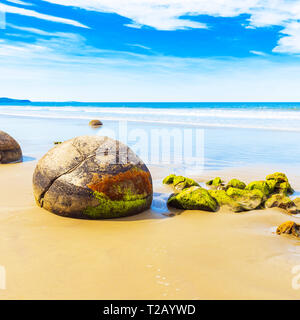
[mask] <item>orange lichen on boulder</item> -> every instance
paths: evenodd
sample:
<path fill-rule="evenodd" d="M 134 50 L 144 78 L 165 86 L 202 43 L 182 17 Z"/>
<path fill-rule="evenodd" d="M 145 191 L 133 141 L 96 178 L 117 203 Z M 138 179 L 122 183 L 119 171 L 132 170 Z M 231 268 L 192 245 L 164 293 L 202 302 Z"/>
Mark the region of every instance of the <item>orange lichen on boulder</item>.
<path fill-rule="evenodd" d="M 127 171 L 118 173 L 117 175 L 106 175 L 101 177 L 96 173 L 93 174 L 92 182 L 87 186 L 95 192 L 102 193 L 109 197 L 112 200 L 120 200 L 125 199 L 123 198 L 132 194 L 139 195 L 144 195 L 146 196 L 152 193 L 152 183 L 150 173 L 141 170 L 136 168 L 133 168 Z"/>
<path fill-rule="evenodd" d="M 300 237 L 300 225 L 295 223 L 296 222 L 291 221 L 287 221 L 279 226 L 278 227 L 276 231 L 276 232 L 278 235 L 285 234 L 290 234 L 296 237 Z"/>

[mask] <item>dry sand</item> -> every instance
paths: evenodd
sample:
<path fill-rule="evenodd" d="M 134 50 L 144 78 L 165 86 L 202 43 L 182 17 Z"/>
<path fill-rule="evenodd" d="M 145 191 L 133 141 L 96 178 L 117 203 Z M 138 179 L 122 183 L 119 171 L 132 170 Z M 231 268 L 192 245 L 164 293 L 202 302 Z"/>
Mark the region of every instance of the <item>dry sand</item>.
<path fill-rule="evenodd" d="M 35 162 L 0 166 L 1 185 L 0 196 L 0 263 L 6 270 L 6 290 L 0 290 L 0 299 L 296 299 L 300 298 L 300 290 L 292 289 L 293 267 L 300 264 L 300 241 L 286 236 L 275 235 L 276 226 L 287 220 L 300 220 L 296 217 L 292 217 L 276 209 L 261 210 L 240 214 L 233 214 L 226 212 L 211 213 L 198 211 L 184 211 L 172 218 L 150 211 L 125 219 L 99 221 L 77 220 L 60 217 L 39 208 L 35 205 L 32 193 L 31 180 Z M 251 169 L 230 170 L 219 173 L 224 177 L 234 177 L 246 179 L 261 178 L 271 171 L 257 170 Z M 161 178 L 168 170 L 152 169 L 154 180 Z M 155 182 L 155 192 L 162 193 L 170 191 Z M 289 180 L 300 191 L 300 177 Z M 211 172 L 201 178 L 214 177 Z"/>

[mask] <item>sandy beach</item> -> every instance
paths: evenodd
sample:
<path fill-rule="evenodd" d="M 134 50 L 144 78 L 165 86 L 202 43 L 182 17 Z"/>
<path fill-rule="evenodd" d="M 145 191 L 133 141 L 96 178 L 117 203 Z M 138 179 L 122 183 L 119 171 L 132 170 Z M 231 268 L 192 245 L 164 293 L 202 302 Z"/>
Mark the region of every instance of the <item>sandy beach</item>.
<path fill-rule="evenodd" d="M 6 290 L 0 290 L 0 299 L 299 299 L 300 291 L 292 288 L 293 277 L 292 268 L 299 264 L 300 241 L 287 236 L 278 236 L 275 232 L 277 226 L 288 220 L 299 221 L 297 217 L 288 215 L 279 209 L 259 210 L 237 214 L 221 211 L 214 213 L 199 211 L 174 211 L 175 217 L 168 217 L 157 210 L 150 210 L 141 214 L 122 219 L 93 221 L 64 218 L 53 214 L 36 206 L 32 193 L 31 180 L 36 161 L 24 163 L 0 166 L 1 179 L 6 183 L 1 185 L 0 230 L 0 265 L 6 269 Z M 223 170 L 217 174 L 225 178 L 234 176 L 249 181 L 255 178 L 264 178 L 270 169 L 239 168 Z M 154 206 L 159 197 L 166 196 L 172 191 L 160 183 L 162 177 L 169 173 L 169 169 L 151 167 L 155 191 Z M 300 189 L 300 177 L 287 175 L 296 191 Z M 206 172 L 198 178 L 200 182 L 214 176 L 214 172 Z"/>

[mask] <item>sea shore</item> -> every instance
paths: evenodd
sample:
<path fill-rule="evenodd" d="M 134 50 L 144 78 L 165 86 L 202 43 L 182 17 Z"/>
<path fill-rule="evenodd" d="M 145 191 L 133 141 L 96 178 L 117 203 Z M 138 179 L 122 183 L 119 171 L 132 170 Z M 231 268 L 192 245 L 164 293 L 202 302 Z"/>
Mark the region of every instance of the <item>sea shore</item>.
<path fill-rule="evenodd" d="M 10 165 L 1 165 L 0 170 L 1 180 L 6 183 L 1 184 L 0 229 L 0 264 L 6 273 L 6 289 L 0 291 L 0 299 L 299 299 L 300 292 L 293 284 L 297 275 L 292 270 L 299 264 L 300 248 L 300 241 L 287 236 L 278 236 L 275 232 L 277 226 L 287 220 L 300 221 L 296 216 L 291 216 L 276 208 L 234 214 L 223 209 L 215 213 L 200 211 L 169 211 L 165 205 L 165 200 L 173 190 L 167 186 L 162 185 L 161 180 L 167 174 L 171 173 L 168 167 L 150 167 L 154 183 L 154 198 L 152 209 L 132 217 L 113 220 L 88 221 L 60 217 L 37 207 L 33 199 L 31 181 L 36 160 L 23 163 Z M 217 175 L 227 179 L 234 177 L 247 181 L 262 179 L 271 172 L 270 168 L 250 167 L 222 170 L 217 172 L 206 171 L 199 176 L 194 176 L 200 183 Z M 286 172 L 295 191 L 300 190 L 300 175 L 290 172 Z"/>

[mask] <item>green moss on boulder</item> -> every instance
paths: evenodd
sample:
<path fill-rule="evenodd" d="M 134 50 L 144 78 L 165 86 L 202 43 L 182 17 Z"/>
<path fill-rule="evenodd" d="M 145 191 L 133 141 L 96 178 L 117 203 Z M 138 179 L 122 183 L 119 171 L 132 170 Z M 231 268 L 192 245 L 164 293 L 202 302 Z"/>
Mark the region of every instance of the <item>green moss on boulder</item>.
<path fill-rule="evenodd" d="M 293 201 L 298 210 L 300 210 L 300 198 L 298 197 L 294 199 L 293 200 Z"/>
<path fill-rule="evenodd" d="M 243 207 L 234 200 L 229 196 L 228 195 L 225 190 L 208 190 L 209 194 L 215 199 L 220 207 L 225 206 L 227 207 L 234 212 L 239 212 L 244 211 Z"/>
<path fill-rule="evenodd" d="M 290 195 L 294 193 L 294 191 L 291 186 L 288 180 L 288 179 L 284 173 L 276 172 L 276 173 L 269 175 L 266 178 L 271 191 L 271 193 L 281 193 L 286 195 Z"/>
<path fill-rule="evenodd" d="M 283 173 L 279 172 L 274 172 L 276 173 L 271 174 L 266 177 L 266 180 L 275 180 L 277 182 L 288 182 L 288 180 L 287 176 Z"/>
<path fill-rule="evenodd" d="M 173 194 L 169 197 L 168 201 L 168 205 L 180 209 L 191 210 L 195 210 L 216 211 L 218 207 L 216 200 L 212 197 L 210 195 L 206 189 L 199 187 L 194 186 L 183 190 L 177 194 Z"/>
<path fill-rule="evenodd" d="M 163 184 L 169 184 L 167 185 L 172 184 L 173 184 L 174 177 L 176 177 L 176 175 L 174 174 L 172 174 L 168 176 L 163 179 Z"/>
<path fill-rule="evenodd" d="M 295 204 L 290 198 L 283 194 L 274 194 L 266 201 L 265 206 L 267 208 L 277 207 L 289 211 L 287 212 L 291 214 L 295 214 L 299 213 L 297 206 Z"/>
<path fill-rule="evenodd" d="M 291 186 L 289 182 L 283 182 L 278 185 L 280 186 L 276 186 L 277 192 L 287 195 L 291 195 L 295 192 L 294 191 Z"/>
<path fill-rule="evenodd" d="M 168 176 L 163 180 L 164 185 L 165 184 L 173 184 L 173 185 L 177 190 L 181 190 L 194 186 L 199 186 L 199 184 L 195 181 L 192 179 L 182 176 L 177 176 L 173 174 Z"/>
<path fill-rule="evenodd" d="M 206 181 L 206 185 L 211 187 L 213 189 L 223 189 L 224 187 L 224 181 L 219 177 L 217 177 L 213 179 L 208 181 L 207 183 Z"/>
<path fill-rule="evenodd" d="M 269 196 L 270 192 L 270 188 L 268 184 L 264 181 L 255 181 L 248 184 L 245 189 L 248 190 L 260 190 L 263 194 L 265 198 L 265 199 Z"/>
<path fill-rule="evenodd" d="M 243 182 L 237 179 L 231 179 L 228 183 L 226 187 L 226 189 L 229 189 L 231 187 L 240 189 L 244 189 L 246 188 L 246 184 Z"/>
<path fill-rule="evenodd" d="M 173 184 L 176 189 L 181 190 L 194 186 L 199 186 L 199 184 L 195 181 L 192 179 L 186 177 L 180 176 L 175 176 L 174 179 Z"/>
<path fill-rule="evenodd" d="M 149 206 L 149 199 L 138 195 L 132 195 L 131 197 L 127 196 L 124 200 L 112 200 L 107 196 L 103 193 L 95 192 L 94 191 L 93 196 L 99 201 L 99 205 L 96 207 L 87 207 L 84 211 L 84 215 L 91 219 L 104 219 L 129 216 L 137 210 L 142 211 L 146 210 Z"/>
<path fill-rule="evenodd" d="M 270 190 L 270 194 L 271 193 L 275 192 L 276 184 L 277 186 L 277 181 L 273 179 L 269 179 L 271 180 L 266 180 L 267 185 L 268 184 Z"/>
<path fill-rule="evenodd" d="M 241 205 L 244 210 L 252 210 L 257 208 L 261 205 L 263 201 L 264 195 L 261 191 L 257 189 L 249 190 L 244 190 L 236 188 L 229 188 L 226 192 L 228 196 L 229 196 L 234 200 L 240 205 Z"/>

